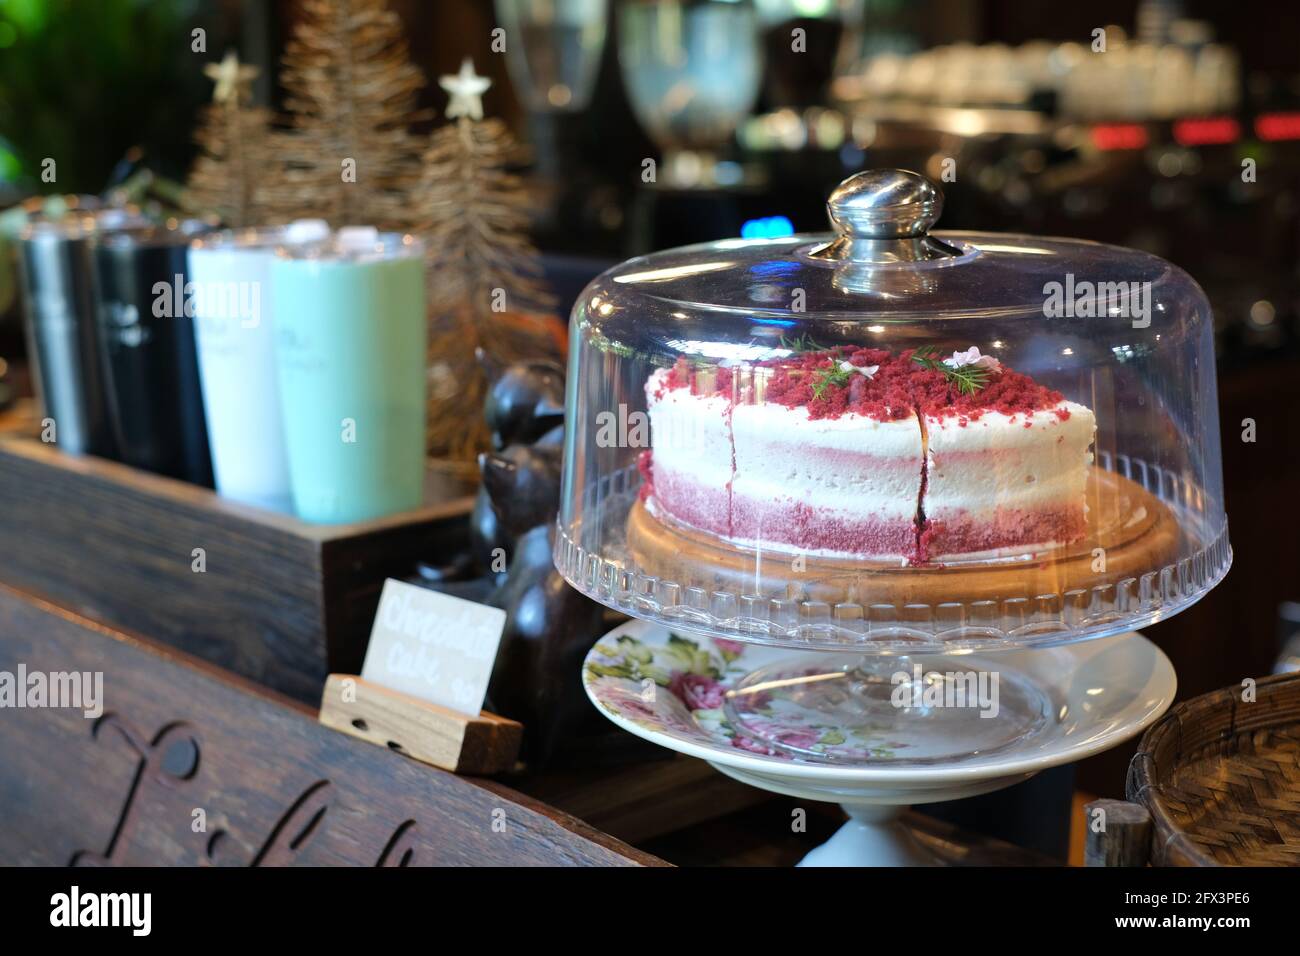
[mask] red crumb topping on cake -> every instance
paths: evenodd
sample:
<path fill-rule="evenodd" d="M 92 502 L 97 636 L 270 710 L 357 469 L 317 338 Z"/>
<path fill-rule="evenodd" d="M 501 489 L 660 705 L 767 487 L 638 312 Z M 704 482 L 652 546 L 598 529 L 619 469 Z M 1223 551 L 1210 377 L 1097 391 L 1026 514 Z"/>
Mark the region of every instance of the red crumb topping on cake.
<path fill-rule="evenodd" d="M 731 368 L 703 363 L 694 365 L 684 357 L 679 357 L 655 392 L 655 398 L 662 398 L 667 390 L 689 388 L 692 395 L 705 395 L 720 394 L 730 398 L 734 382 Z"/>
<path fill-rule="evenodd" d="M 973 393 L 963 393 L 943 372 L 912 361 L 913 349 L 895 355 L 880 349 L 841 347 L 761 362 L 749 367 L 694 366 L 680 357 L 656 389 L 656 398 L 662 398 L 665 390 L 688 388 L 696 395 L 718 395 L 733 400 L 748 401 L 761 381 L 763 400 L 792 408 L 806 407 L 812 419 L 833 419 L 852 413 L 885 422 L 906 418 L 915 411 L 933 418 L 957 417 L 962 427 L 991 411 L 1017 416 L 1051 408 L 1062 422 L 1071 416 L 1061 393 L 1041 385 L 1028 376 L 1004 366 Z M 863 368 L 877 367 L 871 378 L 840 363 Z M 1032 421 L 1026 420 L 1023 427 L 1032 427 Z"/>
<path fill-rule="evenodd" d="M 637 460 L 637 469 L 643 481 L 638 496 L 640 500 L 644 501 L 653 495 L 653 465 L 652 452 L 648 448 L 639 453 Z"/>
<path fill-rule="evenodd" d="M 986 412 L 995 411 L 1010 415 L 1019 415 L 1056 407 L 1064 401 L 1063 395 L 1036 382 L 1031 378 L 1004 365 L 999 372 L 990 375 L 985 385 L 972 393 L 963 393 L 939 370 L 925 368 L 911 361 L 912 349 L 899 355 L 899 360 L 911 367 L 909 378 L 915 404 L 920 412 L 931 417 L 945 417 L 956 416 L 965 422 L 979 419 Z M 1068 419 L 1069 410 L 1062 408 L 1056 412 Z M 1026 420 L 1025 427 L 1032 427 L 1032 423 Z"/>
<path fill-rule="evenodd" d="M 801 354 L 792 358 L 760 363 L 758 367 L 771 370 L 764 392 L 765 400 L 789 407 L 807 407 L 811 419 L 837 418 L 851 412 L 882 421 L 890 421 L 908 417 L 914 407 L 906 390 L 890 370 L 898 363 L 888 351 L 874 349 L 835 349 L 828 351 Z M 843 361 L 859 368 L 878 367 L 873 377 L 840 366 Z"/>

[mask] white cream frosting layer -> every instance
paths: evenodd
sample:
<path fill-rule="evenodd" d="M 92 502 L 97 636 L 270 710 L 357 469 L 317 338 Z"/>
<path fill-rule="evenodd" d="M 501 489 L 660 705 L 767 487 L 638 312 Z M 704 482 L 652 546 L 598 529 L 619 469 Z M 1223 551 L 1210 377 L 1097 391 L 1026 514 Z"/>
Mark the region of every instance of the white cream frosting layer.
<path fill-rule="evenodd" d="M 842 514 L 908 518 L 915 514 L 921 482 L 921 439 L 916 415 L 888 423 L 853 413 L 832 419 L 812 419 L 805 407 L 792 408 L 772 403 L 735 406 L 732 418 L 736 466 L 733 494 L 756 499 L 781 496 L 807 503 L 810 507 L 833 510 Z"/>
<path fill-rule="evenodd" d="M 694 395 L 686 388 L 669 388 L 662 384 L 669 370 L 658 370 L 646 382 L 653 454 L 653 467 L 656 471 L 680 473 L 708 487 L 724 488 L 732 479 L 733 468 L 729 416 L 729 400 L 723 397 Z"/>
<path fill-rule="evenodd" d="M 927 515 L 932 517 L 946 510 L 963 510 L 976 513 L 999 507 L 1036 508 L 1083 503 L 1096 419 L 1089 408 L 1073 402 L 1064 402 L 1070 416 L 1063 420 L 1052 409 L 1013 415 L 990 410 L 961 426 L 957 418 L 926 416 L 927 450 L 927 483 L 924 506 Z"/>

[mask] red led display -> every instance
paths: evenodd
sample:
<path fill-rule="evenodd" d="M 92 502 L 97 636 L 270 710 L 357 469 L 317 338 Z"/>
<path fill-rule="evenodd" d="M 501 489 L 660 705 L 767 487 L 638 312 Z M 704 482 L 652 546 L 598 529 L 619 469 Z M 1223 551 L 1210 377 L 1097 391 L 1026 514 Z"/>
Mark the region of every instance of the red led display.
<path fill-rule="evenodd" d="M 1259 115 L 1255 121 L 1255 133 L 1259 139 L 1267 141 L 1294 140 L 1300 139 L 1300 113 L 1294 112 L 1279 112 Z"/>
<path fill-rule="evenodd" d="M 1175 121 L 1172 131 L 1174 140 L 1180 145 L 1186 147 L 1232 143 L 1239 139 L 1241 134 L 1240 125 L 1234 117 L 1218 117 L 1188 118 Z"/>
<path fill-rule="evenodd" d="M 1113 124 L 1099 124 L 1092 127 L 1090 133 L 1093 145 L 1098 149 L 1104 151 L 1129 150 L 1141 149 L 1147 146 L 1149 138 L 1145 127 L 1139 124 L 1115 123 Z"/>

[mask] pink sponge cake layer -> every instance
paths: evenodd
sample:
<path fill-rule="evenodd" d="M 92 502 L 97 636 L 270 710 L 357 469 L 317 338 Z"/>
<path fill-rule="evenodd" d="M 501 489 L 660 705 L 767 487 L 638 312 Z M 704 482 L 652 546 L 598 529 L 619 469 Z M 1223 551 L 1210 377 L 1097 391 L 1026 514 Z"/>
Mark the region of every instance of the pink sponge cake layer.
<path fill-rule="evenodd" d="M 881 350 L 825 350 L 738 369 L 678 365 L 652 373 L 646 384 L 653 450 L 643 461 L 643 495 L 655 516 L 709 532 L 740 546 L 830 557 L 851 557 L 912 563 L 1037 550 L 1078 539 L 1085 531 L 1084 487 L 1094 426 L 1092 412 L 1008 369 L 974 395 L 955 390 L 943 373 Z"/>
<path fill-rule="evenodd" d="M 705 484 L 679 472 L 659 468 L 654 486 L 653 507 L 687 525 L 727 538 L 732 538 L 731 497 L 729 489 Z"/>
<path fill-rule="evenodd" d="M 763 501 L 751 499 L 735 499 L 733 515 L 733 533 L 727 537 L 737 544 L 757 550 L 766 547 L 824 557 L 854 556 L 904 562 L 911 559 L 916 551 L 915 520 L 910 516 L 901 520 L 879 515 L 861 517 L 820 511 L 804 502 L 788 497 Z"/>
<path fill-rule="evenodd" d="M 927 520 L 921 538 L 920 554 L 927 560 L 943 562 L 960 558 L 967 559 L 1033 553 L 1082 537 L 1086 527 L 1084 508 L 1040 509 L 1026 509 L 1010 507 L 994 507 L 975 514 L 964 512 L 947 512 L 941 517 Z"/>

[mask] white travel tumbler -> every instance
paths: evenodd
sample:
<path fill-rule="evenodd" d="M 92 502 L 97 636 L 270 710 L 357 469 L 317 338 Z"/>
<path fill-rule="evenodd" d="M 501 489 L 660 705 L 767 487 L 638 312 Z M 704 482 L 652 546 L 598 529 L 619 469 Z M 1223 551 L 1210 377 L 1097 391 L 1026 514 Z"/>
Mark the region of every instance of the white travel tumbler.
<path fill-rule="evenodd" d="M 195 240 L 189 251 L 189 279 L 201 379 L 216 488 L 222 496 L 278 511 L 293 512 L 293 502 L 276 369 L 275 340 L 271 309 L 270 268 L 277 248 L 318 241 L 330 234 L 326 222 L 306 219 L 284 227 L 233 230 Z"/>

